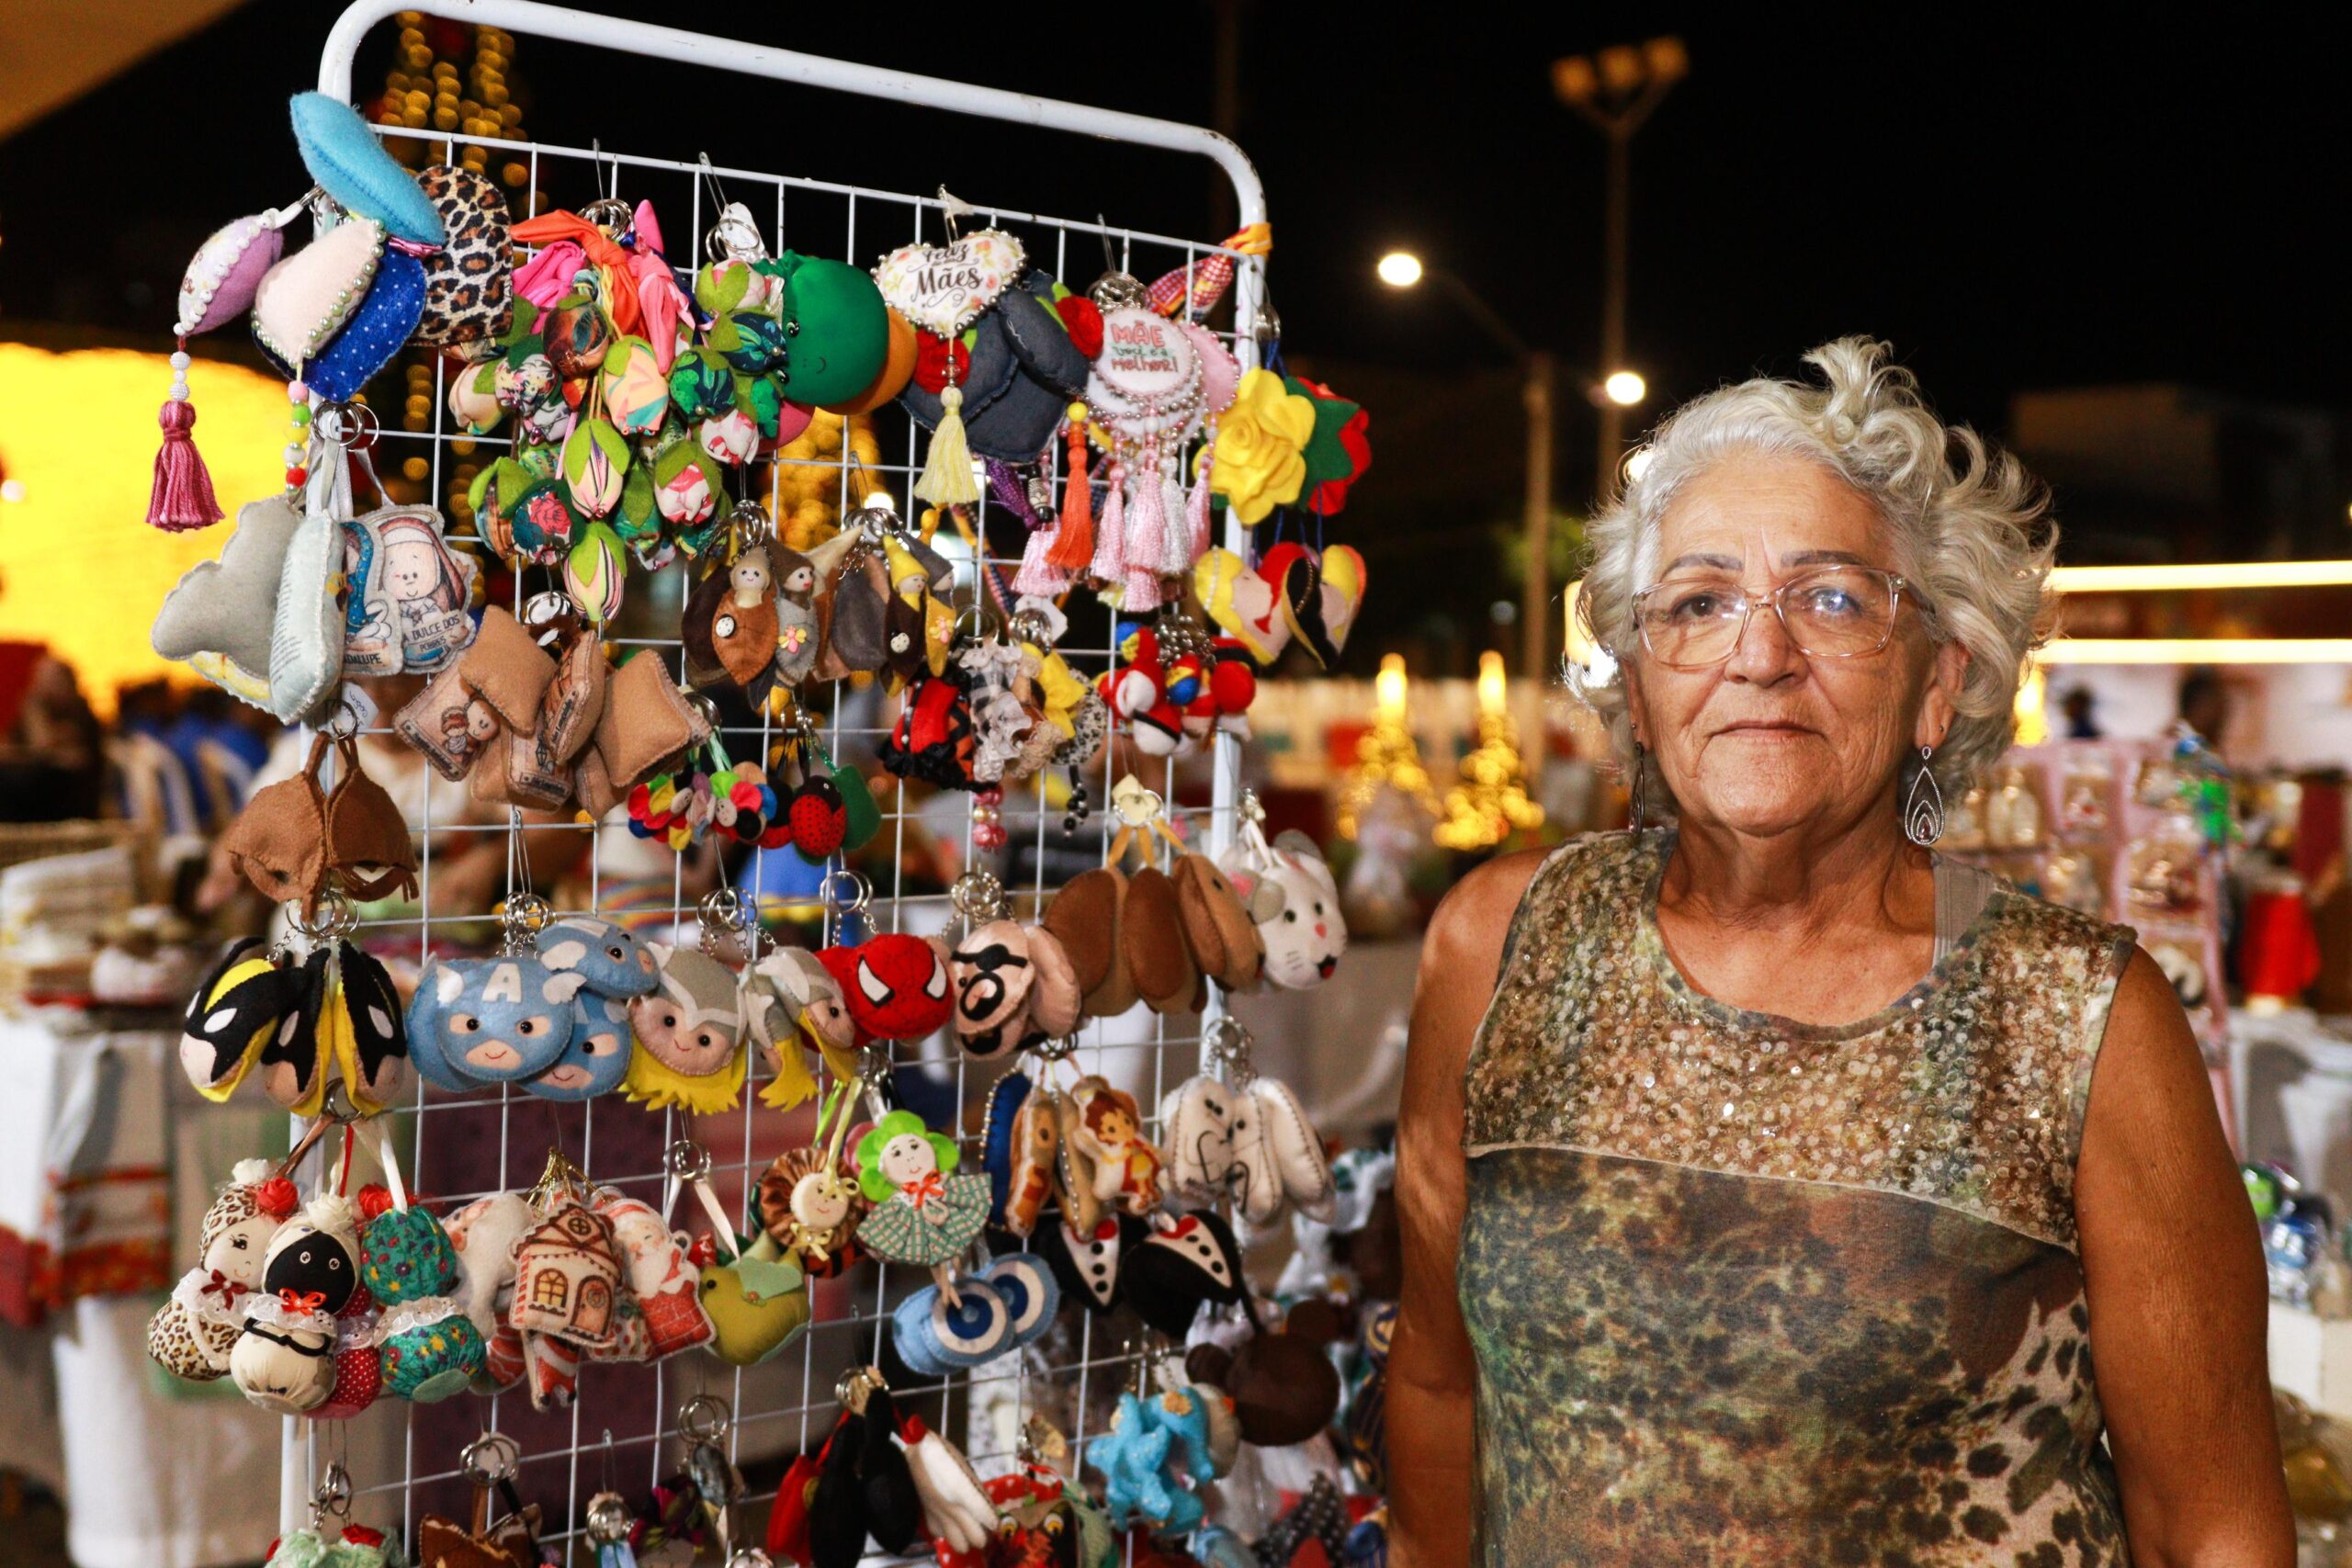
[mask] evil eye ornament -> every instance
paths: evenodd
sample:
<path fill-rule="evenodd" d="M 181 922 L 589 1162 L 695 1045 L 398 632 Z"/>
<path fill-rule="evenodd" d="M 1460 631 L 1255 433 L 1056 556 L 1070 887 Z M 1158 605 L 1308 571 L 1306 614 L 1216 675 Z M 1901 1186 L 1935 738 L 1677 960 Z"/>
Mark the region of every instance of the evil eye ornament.
<path fill-rule="evenodd" d="M 956 1302 L 933 1284 L 912 1292 L 896 1310 L 893 1320 L 894 1339 L 901 1358 L 916 1372 L 937 1376 L 978 1368 L 1013 1347 L 1009 1307 L 1002 1295 L 985 1281 L 962 1276 L 955 1280 Z"/>
<path fill-rule="evenodd" d="M 1035 1255 L 1021 1253 L 996 1258 L 983 1272 L 982 1279 L 1005 1303 L 1012 1345 L 1016 1348 L 1031 1343 L 1044 1334 L 1055 1319 L 1060 1305 L 1060 1286 L 1049 1267 Z"/>

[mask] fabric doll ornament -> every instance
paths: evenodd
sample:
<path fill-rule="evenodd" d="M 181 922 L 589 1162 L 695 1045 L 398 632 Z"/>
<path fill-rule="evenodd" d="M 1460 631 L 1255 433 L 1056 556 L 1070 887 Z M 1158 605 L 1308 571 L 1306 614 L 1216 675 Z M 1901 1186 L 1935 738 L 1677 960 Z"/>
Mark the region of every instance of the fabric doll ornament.
<path fill-rule="evenodd" d="M 304 1414 L 323 1405 L 335 1388 L 336 1316 L 350 1301 L 357 1285 L 356 1213 L 347 1200 L 328 1195 L 315 1200 L 275 1233 L 265 1258 L 261 1286 L 247 1302 L 243 1329 L 230 1355 L 229 1373 L 250 1402 L 281 1414 Z"/>
<path fill-rule="evenodd" d="M 200 1224 L 200 1254 L 198 1265 L 181 1277 L 171 1296 L 151 1319 L 146 1341 L 151 1359 L 176 1376 L 193 1382 L 211 1382 L 227 1374 L 232 1353 L 243 1328 L 244 1300 L 260 1285 L 268 1243 L 298 1205 L 293 1183 L 274 1176 L 269 1161 L 239 1161 L 229 1182 L 207 1211 Z"/>
<path fill-rule="evenodd" d="M 989 1205 L 989 1186 L 985 1175 L 956 1170 L 961 1156 L 954 1140 L 931 1133 L 912 1111 L 892 1111 L 859 1140 L 855 1155 L 863 1192 L 875 1206 L 859 1228 L 860 1240 L 867 1250 L 887 1260 L 930 1268 L 947 1295 L 956 1295 L 945 1267 L 967 1249 L 986 1223 Z"/>
<path fill-rule="evenodd" d="M 675 1105 L 704 1114 L 732 1108 L 739 1100 L 746 1071 L 744 1011 L 737 976 L 718 960 L 696 949 L 650 943 L 660 978 L 657 989 L 631 1002 L 631 1019 L 637 1040 L 624 1089 L 629 1099 L 658 1110 Z"/>
<path fill-rule="evenodd" d="M 1267 983 L 1281 989 L 1308 989 L 1329 978 L 1346 950 L 1347 933 L 1334 879 L 1318 849 L 1303 834 L 1287 830 L 1269 845 L 1256 821 L 1245 821 L 1242 832 L 1219 863 L 1254 920 L 1266 950 L 1264 974 Z"/>
<path fill-rule="evenodd" d="M 688 676 L 696 684 L 731 683 L 757 708 L 775 684 L 780 627 L 775 582 L 769 547 L 754 543 L 701 581 L 689 596 L 681 630 L 688 656 Z"/>
<path fill-rule="evenodd" d="M 385 1311 L 375 1333 L 382 1359 L 382 1387 L 396 1395 L 420 1403 L 435 1402 L 464 1391 L 484 1368 L 487 1348 L 480 1331 L 452 1294 L 459 1282 L 454 1254 L 436 1220 L 424 1210 L 404 1207 L 389 1210 L 369 1222 L 362 1235 L 363 1269 Z M 390 1295 L 378 1286 L 379 1278 L 393 1287 Z"/>
<path fill-rule="evenodd" d="M 1239 1175 L 1234 1150 L 1236 1090 L 1205 1073 L 1193 1077 L 1168 1094 L 1161 1106 L 1161 1123 L 1165 1155 L 1163 1183 L 1170 1196 L 1187 1203 L 1205 1206 L 1224 1201 Z"/>
<path fill-rule="evenodd" d="M 834 946 L 820 950 L 818 956 L 838 984 L 862 1046 L 877 1040 L 921 1040 L 947 1023 L 955 1007 L 946 949 L 937 941 L 901 933 L 881 933 L 854 946 Z"/>
<path fill-rule="evenodd" d="M 870 1207 L 857 1181 L 855 1168 L 829 1156 L 824 1149 L 813 1147 L 788 1151 L 777 1156 L 760 1179 L 759 1197 L 763 1226 L 775 1243 L 797 1256 L 811 1277 L 825 1278 L 839 1274 L 856 1258 L 855 1236 Z"/>
<path fill-rule="evenodd" d="M 847 1052 L 854 1048 L 854 1029 L 835 982 L 813 954 L 799 949 L 779 949 L 746 974 L 743 991 L 747 1027 L 771 1078 L 759 1093 L 762 1104 L 787 1110 L 815 1096 L 818 1087 L 807 1063 L 806 1051 L 820 1046 L 811 1018 L 811 1008 L 838 1035 L 826 1043 L 831 1051 Z"/>

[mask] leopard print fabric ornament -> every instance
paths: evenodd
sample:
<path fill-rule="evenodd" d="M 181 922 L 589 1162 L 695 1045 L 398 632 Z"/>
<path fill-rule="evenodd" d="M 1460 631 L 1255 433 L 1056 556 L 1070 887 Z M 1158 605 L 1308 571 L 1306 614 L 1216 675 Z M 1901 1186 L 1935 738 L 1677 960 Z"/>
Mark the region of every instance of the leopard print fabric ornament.
<path fill-rule="evenodd" d="M 415 342 L 458 350 L 469 359 L 480 358 L 470 345 L 490 349 L 509 329 L 512 312 L 509 209 L 503 194 L 487 175 L 456 165 L 435 165 L 418 174 L 418 183 L 443 220 L 447 240 L 442 251 L 424 258 L 426 284 L 424 315 L 413 337 Z"/>
<path fill-rule="evenodd" d="M 1949 957 L 1889 1008 L 1850 1025 L 1820 1028 L 1729 1007 L 1693 992 L 1664 951 L 1653 915 L 1671 836 L 1607 834 L 1563 847 L 1537 874 L 1512 924 L 1500 981 L 1475 1044 L 1466 1079 L 1468 1191 L 1457 1285 L 1478 1369 L 1479 1562 L 2053 1563 L 2117 1568 L 2129 1561 L 2093 1371 L 2071 1187 L 2093 1066 L 2132 934 L 1998 886 Z"/>

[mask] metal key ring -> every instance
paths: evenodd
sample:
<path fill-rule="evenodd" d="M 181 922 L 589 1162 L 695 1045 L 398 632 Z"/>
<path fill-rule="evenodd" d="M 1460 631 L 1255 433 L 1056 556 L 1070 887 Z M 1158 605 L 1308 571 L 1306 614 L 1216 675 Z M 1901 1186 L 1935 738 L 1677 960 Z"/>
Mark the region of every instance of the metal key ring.
<path fill-rule="evenodd" d="M 837 868 L 826 875 L 819 886 L 820 899 L 829 914 L 841 915 L 863 912 L 868 906 L 872 894 L 871 886 L 862 874 L 847 868 Z M 838 896 L 837 889 L 845 880 L 850 889 L 850 896 L 845 899 Z"/>
<path fill-rule="evenodd" d="M 460 1456 L 461 1472 L 476 1487 L 486 1487 L 513 1478 L 519 1470 L 519 1446 L 513 1438 L 491 1430 L 466 1446 Z"/>
<path fill-rule="evenodd" d="M 731 1424 L 731 1408 L 723 1398 L 707 1393 L 698 1393 L 688 1400 L 679 1412 L 678 1426 L 681 1434 L 693 1441 L 716 1443 L 723 1438 Z"/>
<path fill-rule="evenodd" d="M 713 1156 L 707 1148 L 692 1138 L 681 1138 L 668 1145 L 664 1151 L 664 1173 L 673 1179 L 688 1182 L 707 1181 L 715 1168 Z"/>

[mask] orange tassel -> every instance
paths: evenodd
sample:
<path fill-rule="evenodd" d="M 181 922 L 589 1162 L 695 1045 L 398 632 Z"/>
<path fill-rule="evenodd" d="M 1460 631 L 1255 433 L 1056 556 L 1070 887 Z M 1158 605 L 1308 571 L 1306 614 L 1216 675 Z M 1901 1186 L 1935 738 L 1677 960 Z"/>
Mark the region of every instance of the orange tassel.
<path fill-rule="evenodd" d="M 1094 533 L 1091 504 L 1091 484 L 1086 465 L 1087 436 L 1082 409 L 1076 406 L 1067 426 L 1068 453 L 1066 487 L 1047 563 L 1067 573 L 1086 570 L 1094 554 Z"/>

